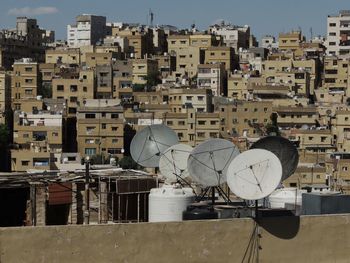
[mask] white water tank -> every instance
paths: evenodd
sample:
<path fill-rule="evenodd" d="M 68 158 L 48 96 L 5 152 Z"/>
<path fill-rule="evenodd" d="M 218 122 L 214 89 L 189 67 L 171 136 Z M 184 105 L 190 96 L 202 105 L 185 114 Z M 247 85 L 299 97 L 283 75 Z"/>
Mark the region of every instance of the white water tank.
<path fill-rule="evenodd" d="M 191 188 L 181 188 L 176 186 L 170 185 L 166 185 L 160 188 L 151 189 L 149 197 L 149 222 L 167 222 L 182 221 L 182 214 L 186 209 L 188 205 L 194 202 L 195 196 Z"/>
<path fill-rule="evenodd" d="M 275 190 L 268 198 L 269 200 L 270 208 L 285 208 L 286 203 L 290 204 L 301 205 L 302 201 L 302 193 L 306 193 L 306 190 L 302 190 L 295 188 L 282 188 Z"/>

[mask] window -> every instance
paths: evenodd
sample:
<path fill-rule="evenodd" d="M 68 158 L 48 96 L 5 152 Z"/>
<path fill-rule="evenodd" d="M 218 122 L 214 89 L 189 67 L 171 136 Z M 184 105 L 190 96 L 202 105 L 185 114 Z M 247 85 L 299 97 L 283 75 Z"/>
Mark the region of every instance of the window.
<path fill-rule="evenodd" d="M 198 96 L 198 101 L 203 101 L 204 100 L 204 96 Z"/>
<path fill-rule="evenodd" d="M 113 144 L 118 143 L 118 139 L 114 138 L 113 140 L 112 138 L 112 143 L 115 143 Z"/>
<path fill-rule="evenodd" d="M 330 47 L 331 46 L 335 46 L 336 44 L 336 42 L 329 42 Z"/>
<path fill-rule="evenodd" d="M 178 133 L 178 135 L 179 139 L 183 138 L 183 133 Z"/>
<path fill-rule="evenodd" d="M 86 115 L 85 113 L 85 118 L 88 119 L 95 119 L 96 118 L 95 114 L 91 113 L 87 113 Z"/>
<path fill-rule="evenodd" d="M 205 133 L 203 132 L 198 132 L 197 135 L 198 138 L 204 138 L 205 137 Z"/>
<path fill-rule="evenodd" d="M 117 131 L 118 129 L 118 127 L 112 127 L 111 130 L 113 131 Z"/>
<path fill-rule="evenodd" d="M 312 141 L 310 140 L 313 140 L 313 136 L 310 136 L 309 135 L 308 140 Z"/>
<path fill-rule="evenodd" d="M 28 84 L 32 84 L 33 83 L 33 79 L 25 79 L 25 83 Z"/>
<path fill-rule="evenodd" d="M 336 27 L 336 23 L 329 23 L 329 27 Z"/>
<path fill-rule="evenodd" d="M 120 154 L 121 152 L 121 150 L 117 148 L 109 148 L 107 152 L 108 152 L 108 153 L 113 155 L 114 154 Z"/>
<path fill-rule="evenodd" d="M 205 125 L 206 123 L 206 121 L 198 121 L 198 125 Z"/>
<path fill-rule="evenodd" d="M 104 123 L 101 124 L 101 129 L 106 129 L 106 124 Z"/>
<path fill-rule="evenodd" d="M 118 119 L 119 118 L 119 114 L 117 113 L 112 113 L 111 116 L 112 119 Z"/>
<path fill-rule="evenodd" d="M 336 36 L 336 32 L 331 32 L 330 31 L 329 36 Z"/>
<path fill-rule="evenodd" d="M 95 129 L 95 126 L 88 126 L 90 127 L 86 127 L 86 132 L 89 134 L 93 133 Z"/>
<path fill-rule="evenodd" d="M 217 134 L 218 133 L 212 132 L 208 135 L 212 138 L 217 138 L 218 137 Z"/>
<path fill-rule="evenodd" d="M 83 88 L 83 92 L 87 92 L 87 87 L 85 85 Z"/>
<path fill-rule="evenodd" d="M 178 125 L 183 126 L 185 125 L 185 121 L 178 121 Z"/>
<path fill-rule="evenodd" d="M 85 148 L 85 155 L 89 155 L 89 156 L 97 154 L 96 153 L 96 148 Z"/>
<path fill-rule="evenodd" d="M 57 91 L 64 91 L 64 85 L 57 85 Z"/>
<path fill-rule="evenodd" d="M 32 72 L 33 70 L 33 68 L 31 67 L 25 67 L 25 71 L 28 72 Z"/>
<path fill-rule="evenodd" d="M 211 126 L 212 125 L 216 125 L 217 121 L 210 121 Z"/>
<path fill-rule="evenodd" d="M 29 161 L 27 160 L 22 160 L 21 162 L 22 166 L 28 166 L 29 165 Z"/>
<path fill-rule="evenodd" d="M 33 94 L 31 89 L 26 89 L 25 92 L 26 95 L 32 95 Z"/>

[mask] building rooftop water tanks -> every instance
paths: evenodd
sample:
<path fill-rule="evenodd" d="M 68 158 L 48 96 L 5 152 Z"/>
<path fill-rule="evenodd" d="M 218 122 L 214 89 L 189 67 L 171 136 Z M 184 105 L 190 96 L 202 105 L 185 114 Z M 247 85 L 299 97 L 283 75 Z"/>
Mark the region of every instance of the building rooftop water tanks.
<path fill-rule="evenodd" d="M 187 206 L 195 201 L 195 196 L 191 188 L 182 188 L 177 186 L 171 185 L 166 185 L 160 188 L 151 189 L 149 197 L 149 222 L 161 222 L 182 221 L 182 213 L 186 210 Z"/>

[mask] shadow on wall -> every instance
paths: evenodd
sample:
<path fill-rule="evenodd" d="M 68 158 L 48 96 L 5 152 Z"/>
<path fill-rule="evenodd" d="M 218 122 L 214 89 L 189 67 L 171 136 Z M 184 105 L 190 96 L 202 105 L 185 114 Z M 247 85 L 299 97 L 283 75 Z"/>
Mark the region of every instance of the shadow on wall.
<path fill-rule="evenodd" d="M 296 216 L 292 215 L 294 216 L 277 217 L 279 218 L 274 217 L 260 218 L 257 223 L 262 228 L 274 236 L 281 239 L 292 239 L 298 234 L 300 226 L 300 216 Z"/>

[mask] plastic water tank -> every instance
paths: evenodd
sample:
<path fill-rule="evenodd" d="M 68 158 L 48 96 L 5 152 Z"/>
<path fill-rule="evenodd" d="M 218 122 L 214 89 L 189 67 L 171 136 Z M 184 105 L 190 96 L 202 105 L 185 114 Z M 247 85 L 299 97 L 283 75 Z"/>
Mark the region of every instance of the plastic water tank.
<path fill-rule="evenodd" d="M 281 208 L 285 208 L 285 203 L 300 205 L 302 204 L 302 193 L 304 193 L 307 191 L 294 188 L 282 188 L 274 191 L 269 197 L 270 208 L 276 208 L 274 209 Z"/>
<path fill-rule="evenodd" d="M 213 206 L 207 205 L 201 206 L 195 205 L 191 205 L 189 206 L 188 206 L 186 211 L 183 212 L 183 220 L 187 221 L 190 220 L 200 220 L 217 219 L 219 218 L 219 214 L 218 211 L 215 210 Z"/>
<path fill-rule="evenodd" d="M 151 189 L 149 197 L 149 222 L 161 222 L 182 221 L 182 214 L 186 209 L 189 204 L 194 202 L 195 196 L 191 188 L 181 188 L 174 186 L 167 185 L 160 188 Z"/>

